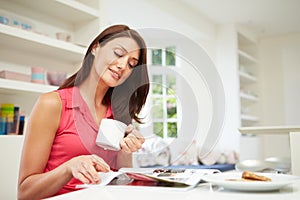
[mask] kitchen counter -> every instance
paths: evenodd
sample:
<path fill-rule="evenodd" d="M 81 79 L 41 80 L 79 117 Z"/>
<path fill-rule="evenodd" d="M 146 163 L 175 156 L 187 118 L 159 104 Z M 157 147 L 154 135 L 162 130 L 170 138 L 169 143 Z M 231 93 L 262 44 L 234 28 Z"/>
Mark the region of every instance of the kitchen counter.
<path fill-rule="evenodd" d="M 276 191 L 262 192 L 243 192 L 230 190 L 226 190 L 221 187 L 215 186 L 212 187 L 211 184 L 207 183 L 201 184 L 197 187 L 193 189 L 186 191 L 173 191 L 167 188 L 148 187 L 140 186 L 107 186 L 99 188 L 93 188 L 85 189 L 67 194 L 62 195 L 51 198 L 48 200 L 80 200 L 84 199 L 95 200 L 103 199 L 112 200 L 126 199 L 135 200 L 156 200 L 160 199 L 165 200 L 171 199 L 172 200 L 190 200 L 194 199 L 217 200 L 215 199 L 222 200 L 250 199 L 257 200 L 300 200 L 300 180 L 290 185 L 286 186 L 281 189 Z"/>
<path fill-rule="evenodd" d="M 300 176 L 300 158 L 299 154 L 300 150 L 300 126 L 263 126 L 259 127 L 240 127 L 239 131 L 244 134 L 253 134 L 257 135 L 262 134 L 287 134 L 289 135 L 290 145 L 290 153 L 292 169 L 292 174 Z"/>

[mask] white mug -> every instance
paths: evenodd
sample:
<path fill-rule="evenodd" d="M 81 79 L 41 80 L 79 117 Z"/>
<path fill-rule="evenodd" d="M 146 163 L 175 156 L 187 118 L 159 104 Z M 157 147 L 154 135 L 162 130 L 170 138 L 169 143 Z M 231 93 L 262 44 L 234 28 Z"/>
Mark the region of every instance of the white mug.
<path fill-rule="evenodd" d="M 120 142 L 124 137 L 127 126 L 126 124 L 117 120 L 111 119 L 105 119 L 107 118 L 103 119 L 102 118 L 101 122 L 96 140 L 96 144 L 102 148 L 116 151 L 120 150 Z"/>

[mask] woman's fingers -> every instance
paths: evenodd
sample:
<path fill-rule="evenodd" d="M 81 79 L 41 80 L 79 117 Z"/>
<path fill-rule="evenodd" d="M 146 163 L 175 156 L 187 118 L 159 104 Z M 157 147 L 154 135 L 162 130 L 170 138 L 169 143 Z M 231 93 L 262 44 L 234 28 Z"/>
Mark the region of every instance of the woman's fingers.
<path fill-rule="evenodd" d="M 125 142 L 125 138 L 120 141 L 120 146 L 122 150 L 128 153 L 131 153 L 131 151 Z"/>
<path fill-rule="evenodd" d="M 126 131 L 127 135 L 132 134 L 136 136 L 136 138 L 140 140 L 140 142 L 144 143 L 145 140 L 142 134 L 131 124 L 130 123 L 127 127 Z"/>
<path fill-rule="evenodd" d="M 101 158 L 95 155 L 87 155 L 85 156 L 79 156 L 74 158 L 70 160 L 69 164 L 73 177 L 83 182 L 84 183 L 98 183 L 102 180 L 99 179 L 98 171 L 102 171 L 105 172 L 109 171 L 110 168 L 108 164 Z"/>
<path fill-rule="evenodd" d="M 89 160 L 88 158 L 86 159 L 80 160 L 80 162 L 76 168 L 78 169 L 75 171 L 76 177 L 77 177 L 81 179 L 78 179 L 85 183 L 95 183 L 99 182 L 99 176 L 97 172 L 93 166 L 93 163 L 90 158 Z"/>
<path fill-rule="evenodd" d="M 130 124 L 127 128 L 126 131 L 127 134 L 125 138 L 122 139 L 120 143 L 121 149 L 127 152 L 131 153 L 136 151 L 141 148 L 142 148 L 142 144 L 143 144 L 145 140 L 143 136 L 141 134 L 134 126 Z"/>
<path fill-rule="evenodd" d="M 98 183 L 99 181 L 99 176 L 94 166 L 93 161 L 87 161 L 89 162 L 84 162 L 83 165 L 83 169 L 82 174 L 90 180 L 92 180 L 92 183 Z"/>
<path fill-rule="evenodd" d="M 131 134 L 126 138 L 125 137 L 125 142 L 129 147 L 131 149 L 134 151 L 135 151 L 141 148 L 142 147 L 142 143 L 139 138 L 138 139 L 135 135 Z"/>
<path fill-rule="evenodd" d="M 89 184 L 90 182 L 91 181 L 82 174 L 83 173 L 78 172 L 76 173 L 75 174 L 74 172 L 73 177 L 79 180 L 85 184 Z"/>
<path fill-rule="evenodd" d="M 138 150 L 139 148 L 138 149 L 139 144 L 136 144 L 135 140 L 134 142 L 134 139 L 128 137 L 124 139 L 124 141 L 126 145 L 132 153 L 133 152 L 134 152 Z"/>
<path fill-rule="evenodd" d="M 98 156 L 93 154 L 92 157 L 93 161 L 95 165 L 94 165 L 97 171 L 109 172 L 108 171 L 110 170 L 110 166 L 101 158 Z"/>
<path fill-rule="evenodd" d="M 132 124 L 129 124 L 127 127 L 125 132 L 127 133 L 131 133 L 135 128 Z"/>

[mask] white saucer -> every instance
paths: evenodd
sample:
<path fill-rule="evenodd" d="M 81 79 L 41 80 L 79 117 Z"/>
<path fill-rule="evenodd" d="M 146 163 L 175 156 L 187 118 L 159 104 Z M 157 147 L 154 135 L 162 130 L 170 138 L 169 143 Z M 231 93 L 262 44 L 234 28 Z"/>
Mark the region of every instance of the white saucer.
<path fill-rule="evenodd" d="M 268 177 L 272 179 L 273 180 L 268 182 L 260 181 L 239 181 L 240 178 L 241 180 L 242 172 L 234 172 L 232 173 L 228 172 L 224 172 L 226 173 L 209 174 L 204 176 L 203 179 L 205 181 L 216 185 L 221 186 L 226 189 L 244 191 L 267 191 L 278 190 L 283 187 L 288 185 L 291 184 L 296 181 L 300 181 L 300 177 L 298 176 L 288 175 L 284 174 L 264 173 L 257 173 L 255 174 L 262 175 Z"/>

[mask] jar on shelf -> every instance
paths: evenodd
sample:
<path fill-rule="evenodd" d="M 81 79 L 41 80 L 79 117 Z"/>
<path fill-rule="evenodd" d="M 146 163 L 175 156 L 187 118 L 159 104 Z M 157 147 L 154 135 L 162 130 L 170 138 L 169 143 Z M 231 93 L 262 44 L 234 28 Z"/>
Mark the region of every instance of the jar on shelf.
<path fill-rule="evenodd" d="M 31 82 L 36 83 L 45 84 L 45 69 L 42 67 L 31 67 Z"/>

